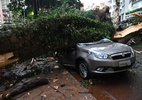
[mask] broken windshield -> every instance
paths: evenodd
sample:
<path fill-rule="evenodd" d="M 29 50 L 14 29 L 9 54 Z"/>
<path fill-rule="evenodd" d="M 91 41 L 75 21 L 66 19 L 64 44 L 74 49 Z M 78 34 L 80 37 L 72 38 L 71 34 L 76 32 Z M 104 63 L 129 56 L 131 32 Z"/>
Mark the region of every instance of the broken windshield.
<path fill-rule="evenodd" d="M 112 41 L 106 38 L 102 39 L 99 41 L 86 43 L 80 43 L 77 45 L 84 46 L 93 45 L 105 43 L 111 43 Z"/>

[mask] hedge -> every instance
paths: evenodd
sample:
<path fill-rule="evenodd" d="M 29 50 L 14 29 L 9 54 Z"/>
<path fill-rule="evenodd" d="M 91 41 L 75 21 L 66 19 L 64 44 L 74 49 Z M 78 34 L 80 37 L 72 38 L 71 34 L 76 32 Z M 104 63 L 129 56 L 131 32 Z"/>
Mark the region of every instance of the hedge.
<path fill-rule="evenodd" d="M 142 11 L 142 7 L 138 8 L 137 8 L 133 10 L 131 10 L 127 12 L 126 11 L 126 15 L 139 11 Z"/>
<path fill-rule="evenodd" d="M 69 16 L 58 16 L 54 18 L 43 18 L 38 20 L 33 23 L 31 23 L 35 25 L 34 35 L 35 34 L 36 36 L 34 37 L 38 40 L 42 41 L 43 45 L 45 45 L 45 47 L 52 50 L 53 49 L 59 48 L 62 47 L 71 46 L 79 42 L 87 42 L 94 41 L 98 40 L 103 37 L 107 37 L 110 38 L 115 32 L 115 30 L 113 26 L 107 23 L 104 23 L 93 20 L 78 16 L 72 15 Z"/>
<path fill-rule="evenodd" d="M 104 23 L 93 20 L 78 16 L 74 15 L 69 15 L 67 16 L 59 16 L 46 18 L 42 18 L 38 19 L 31 23 L 24 25 L 18 25 L 15 27 L 8 28 L 9 31 L 11 32 L 6 35 L 5 33 L 0 35 L 0 40 L 2 44 L 0 44 L 0 53 L 2 53 L 12 51 L 16 52 L 20 57 L 24 57 L 28 55 L 32 55 L 31 56 L 45 52 L 49 51 L 53 52 L 55 50 L 63 48 L 67 48 L 75 45 L 76 43 L 81 42 L 92 42 L 100 39 L 103 37 L 111 38 L 115 32 L 115 28 L 111 24 L 107 23 Z M 5 31 L 7 31 L 6 28 Z"/>

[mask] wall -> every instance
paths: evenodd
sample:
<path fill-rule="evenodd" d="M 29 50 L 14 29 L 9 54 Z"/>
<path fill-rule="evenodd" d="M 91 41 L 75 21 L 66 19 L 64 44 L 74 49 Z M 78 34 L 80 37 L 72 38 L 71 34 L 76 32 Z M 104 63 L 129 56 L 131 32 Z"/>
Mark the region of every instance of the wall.
<path fill-rule="evenodd" d="M 3 22 L 3 18 L 2 7 L 1 0 L 0 1 L 0 24 L 4 23 Z"/>

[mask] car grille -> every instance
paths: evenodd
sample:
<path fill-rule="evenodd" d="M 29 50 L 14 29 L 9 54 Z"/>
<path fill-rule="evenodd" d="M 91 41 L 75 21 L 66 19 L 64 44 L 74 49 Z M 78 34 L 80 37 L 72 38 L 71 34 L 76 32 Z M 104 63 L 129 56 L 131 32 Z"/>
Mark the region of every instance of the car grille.
<path fill-rule="evenodd" d="M 122 52 L 124 53 L 119 53 L 111 55 L 111 58 L 114 60 L 121 59 L 129 57 L 131 57 L 131 52 Z"/>

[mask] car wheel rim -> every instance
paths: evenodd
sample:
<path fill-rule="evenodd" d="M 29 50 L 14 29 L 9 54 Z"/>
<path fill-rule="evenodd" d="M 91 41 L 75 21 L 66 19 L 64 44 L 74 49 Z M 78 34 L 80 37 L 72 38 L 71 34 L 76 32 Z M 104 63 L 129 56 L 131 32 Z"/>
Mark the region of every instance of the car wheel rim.
<path fill-rule="evenodd" d="M 80 75 L 84 78 L 88 77 L 87 76 L 87 69 L 85 64 L 81 63 L 79 66 L 79 69 Z"/>

